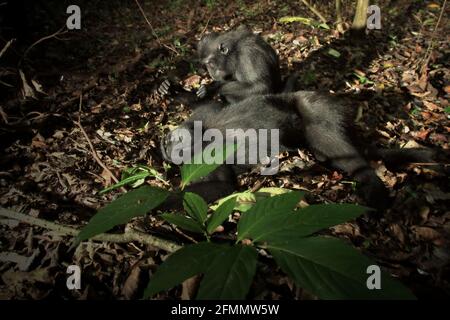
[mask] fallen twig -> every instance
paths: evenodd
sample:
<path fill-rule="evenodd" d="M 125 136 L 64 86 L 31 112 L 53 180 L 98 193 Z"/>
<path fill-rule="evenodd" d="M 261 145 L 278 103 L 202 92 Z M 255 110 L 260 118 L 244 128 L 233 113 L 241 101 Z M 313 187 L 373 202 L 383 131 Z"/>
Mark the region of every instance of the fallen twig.
<path fill-rule="evenodd" d="M 0 107 L 0 115 L 3 120 L 6 123 L 4 124 L 8 124 L 8 116 L 4 111 L 1 105 Z"/>
<path fill-rule="evenodd" d="M 179 55 L 179 53 L 176 49 L 161 42 L 152 25 L 148 19 L 145 13 L 138 0 L 135 0 L 136 3 L 147 24 L 148 24 L 150 28 L 152 33 L 156 40 L 159 45 L 164 47 L 172 51 L 176 54 Z"/>
<path fill-rule="evenodd" d="M 9 40 L 0 52 L 0 59 L 9 47 L 15 40 L 16 39 L 12 39 L 10 40 Z"/>
<path fill-rule="evenodd" d="M 429 60 L 431 56 L 431 53 L 434 47 L 434 42 L 436 35 L 437 30 L 446 7 L 447 0 L 444 0 L 439 17 L 432 34 L 431 37 L 430 43 L 425 54 L 422 66 L 421 67 L 421 73 L 424 73 L 426 68 L 427 68 Z"/>
<path fill-rule="evenodd" d="M 119 181 L 115 176 L 109 169 L 101 160 L 98 155 L 89 137 L 81 124 L 81 116 L 82 98 L 82 94 L 80 94 L 79 110 L 78 121 L 73 121 L 79 128 L 80 129 L 88 144 L 90 148 L 92 155 L 94 159 L 111 177 L 114 181 L 115 183 L 119 183 Z M 124 192 L 128 191 L 123 187 L 119 188 Z"/>
<path fill-rule="evenodd" d="M 96 241 L 101 241 L 119 243 L 128 243 L 134 241 L 162 249 L 169 252 L 174 252 L 181 248 L 181 246 L 173 242 L 143 233 L 133 229 L 130 229 L 121 234 L 105 234 L 105 233 L 94 236 L 91 240 Z M 0 208 L 0 215 L 8 218 L 13 219 L 33 225 L 54 231 L 63 235 L 71 236 L 75 237 L 79 234 L 79 230 L 69 227 L 57 224 L 52 222 L 14 211 L 1 207 Z"/>
<path fill-rule="evenodd" d="M 19 63 L 20 66 L 20 63 L 27 55 L 30 50 L 35 46 L 40 43 L 44 41 L 58 36 L 62 34 L 64 34 L 68 32 L 67 30 L 63 31 L 65 28 L 65 26 L 59 29 L 59 30 L 52 34 L 44 37 L 38 40 L 28 47 L 25 51 Z"/>
<path fill-rule="evenodd" d="M 200 39 L 201 39 L 206 31 L 207 28 L 209 24 L 213 14 L 213 12 L 212 10 L 208 18 L 204 28 L 202 30 L 200 34 Z"/>
<path fill-rule="evenodd" d="M 301 2 L 311 10 L 322 22 L 326 24 L 327 23 L 327 19 L 312 5 L 306 0 L 301 0 Z"/>
<path fill-rule="evenodd" d="M 341 0 L 336 0 L 335 4 L 336 16 L 336 29 L 339 33 L 343 34 L 344 32 L 343 24 L 342 11 L 342 5 Z"/>

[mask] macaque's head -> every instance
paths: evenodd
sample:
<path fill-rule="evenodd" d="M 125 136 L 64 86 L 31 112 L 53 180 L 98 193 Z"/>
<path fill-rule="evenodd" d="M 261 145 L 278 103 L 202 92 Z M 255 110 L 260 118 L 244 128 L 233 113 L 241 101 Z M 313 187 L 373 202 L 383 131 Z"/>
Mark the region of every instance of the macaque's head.
<path fill-rule="evenodd" d="M 233 80 L 236 69 L 239 56 L 240 44 L 242 39 L 253 34 L 246 26 L 240 26 L 237 29 L 223 33 L 219 33 L 213 32 L 203 37 L 198 44 L 197 48 L 199 59 L 206 67 L 210 76 L 217 81 L 226 81 Z"/>

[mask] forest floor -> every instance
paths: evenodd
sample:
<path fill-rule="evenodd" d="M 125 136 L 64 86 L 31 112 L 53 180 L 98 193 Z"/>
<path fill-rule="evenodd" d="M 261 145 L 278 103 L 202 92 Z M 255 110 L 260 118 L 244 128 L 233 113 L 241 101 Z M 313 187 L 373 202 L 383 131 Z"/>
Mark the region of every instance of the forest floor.
<path fill-rule="evenodd" d="M 370 31 L 365 41 L 357 45 L 336 31 L 332 23 L 330 29 L 295 22 L 279 23 L 282 16 L 316 17 L 298 1 L 141 1 L 143 9 L 157 36 L 156 40 L 135 1 L 90 2 L 82 7 L 82 28 L 44 39 L 31 47 L 34 42 L 52 34 L 66 22 L 65 1 L 56 1 L 52 10 L 44 10 L 38 2 L 31 8 L 27 35 L 12 44 L 1 57 L 0 81 L 0 206 L 38 218 L 77 228 L 86 224 L 96 211 L 122 193 L 120 189 L 99 196 L 98 192 L 114 183 L 111 174 L 100 166 L 93 156 L 90 142 L 103 163 L 119 178 L 125 169 L 143 165 L 153 168 L 169 181 L 179 178 L 179 169 L 164 164 L 159 147 L 160 135 L 189 116 L 189 106 L 172 104 L 154 91 L 166 77 L 175 77 L 188 88 L 194 88 L 208 77 L 195 63 L 195 45 L 204 30 L 222 31 L 243 23 L 260 33 L 278 52 L 284 77 L 296 71 L 300 74 L 299 89 L 332 91 L 352 99 L 359 115 L 356 124 L 361 137 L 383 146 L 411 147 L 422 146 L 437 150 L 437 162 L 449 164 L 450 88 L 448 12 L 444 14 L 438 30 L 434 32 L 443 1 L 396 1 L 392 7 L 389 1 L 381 1 L 382 29 Z M 104 298 L 139 298 L 149 278 L 168 253 L 160 249 L 135 242 L 126 244 L 89 242 L 80 245 L 76 251 L 69 249 L 71 238 L 43 228 L 0 217 L 0 298 L 61 298 L 65 299 Z M 349 242 L 397 277 L 420 298 L 450 297 L 450 197 L 448 167 L 440 170 L 428 164 L 414 164 L 393 173 L 380 162 L 371 163 L 389 189 L 393 202 L 389 210 L 376 218 L 368 216 L 332 228 L 330 233 Z M 308 203 L 354 203 L 358 201 L 352 187 L 351 178 L 317 163 L 307 150 L 283 154 L 280 173 L 272 177 L 262 177 L 253 173 L 241 175 L 239 181 L 242 190 L 273 187 L 309 190 Z M 310 299 L 314 297 L 300 289 L 273 264 L 260 268 L 249 295 L 250 299 Z M 183 244 L 190 242 L 155 214 L 132 220 L 133 225 L 148 233 Z M 83 291 L 66 289 L 66 267 L 73 264 L 83 265 Z M 180 286 L 157 296 L 158 299 L 188 297 L 186 286 Z M 334 21 L 334 1 L 317 7 L 330 21 Z M 353 11 L 348 4 L 344 8 L 344 18 L 348 27 Z M 1 36 L 0 49 L 12 37 Z M 146 183 L 162 186 L 161 182 L 150 178 Z M 79 118 L 88 140 L 77 124 Z"/>

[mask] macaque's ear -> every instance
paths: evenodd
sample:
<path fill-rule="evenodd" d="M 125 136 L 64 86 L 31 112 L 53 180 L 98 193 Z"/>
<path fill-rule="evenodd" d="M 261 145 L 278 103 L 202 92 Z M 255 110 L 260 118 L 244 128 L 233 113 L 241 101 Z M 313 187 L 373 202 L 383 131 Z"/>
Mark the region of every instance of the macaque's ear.
<path fill-rule="evenodd" d="M 240 25 L 240 26 L 236 28 L 236 31 L 244 33 L 247 32 L 251 32 L 251 30 L 247 25 L 243 24 Z"/>
<path fill-rule="evenodd" d="M 211 33 L 204 35 L 200 40 L 197 45 L 197 50 L 200 56 L 202 54 L 202 50 L 203 51 L 207 48 L 208 44 L 218 36 L 218 33 L 214 32 L 211 32 Z"/>
<path fill-rule="evenodd" d="M 205 43 L 216 38 L 218 35 L 218 33 L 216 32 L 213 32 L 203 35 L 201 39 L 200 38 L 200 43 Z"/>

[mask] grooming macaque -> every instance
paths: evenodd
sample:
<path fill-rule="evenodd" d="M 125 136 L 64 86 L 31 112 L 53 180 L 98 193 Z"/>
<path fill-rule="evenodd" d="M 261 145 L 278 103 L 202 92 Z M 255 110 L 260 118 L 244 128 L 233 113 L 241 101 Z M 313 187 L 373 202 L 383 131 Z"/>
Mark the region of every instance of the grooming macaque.
<path fill-rule="evenodd" d="M 353 120 L 353 109 L 347 105 L 339 102 L 334 97 L 316 92 L 304 91 L 297 92 L 274 95 L 254 95 L 240 102 L 225 106 L 206 104 L 197 108 L 189 119 L 162 140 L 162 151 L 166 160 L 171 161 L 175 149 L 181 142 L 190 141 L 188 148 L 201 142 L 201 149 L 205 148 L 209 144 L 202 141 L 194 141 L 192 132 L 194 127 L 194 121 L 201 121 L 203 132 L 209 129 L 217 129 L 226 137 L 228 130 L 239 129 L 243 132 L 249 129 L 279 129 L 279 152 L 298 147 L 307 147 L 319 161 L 329 163 L 332 167 L 342 170 L 352 176 L 358 183 L 357 190 L 368 205 L 380 209 L 386 208 L 388 201 L 388 192 L 384 185 L 363 155 L 365 150 L 358 149 L 350 133 Z M 249 164 L 236 164 L 232 165 L 224 164 L 216 172 L 190 187 L 190 191 L 197 192 L 210 202 L 230 193 L 233 189 L 237 173 L 248 168 Z M 392 159 L 395 163 L 414 162 L 428 162 L 431 155 L 430 151 L 423 149 L 386 149 L 376 150 L 370 147 L 369 157 L 384 159 L 387 163 Z M 258 136 L 258 140 L 251 142 L 261 145 L 264 141 Z M 245 145 L 247 152 L 246 157 L 250 156 L 248 151 L 251 146 Z M 235 135 L 236 139 L 243 138 Z"/>
<path fill-rule="evenodd" d="M 281 92 L 282 86 L 278 56 L 273 48 L 259 36 L 243 25 L 234 30 L 223 33 L 211 33 L 203 37 L 198 44 L 197 51 L 200 62 L 207 68 L 209 74 L 214 81 L 210 84 L 201 86 L 196 93 L 184 91 L 180 86 L 173 84 L 166 79 L 157 91 L 162 95 L 174 93 L 178 102 L 191 104 L 196 100 L 210 98 L 217 94 L 229 103 L 234 103 L 253 95 L 267 94 Z"/>

